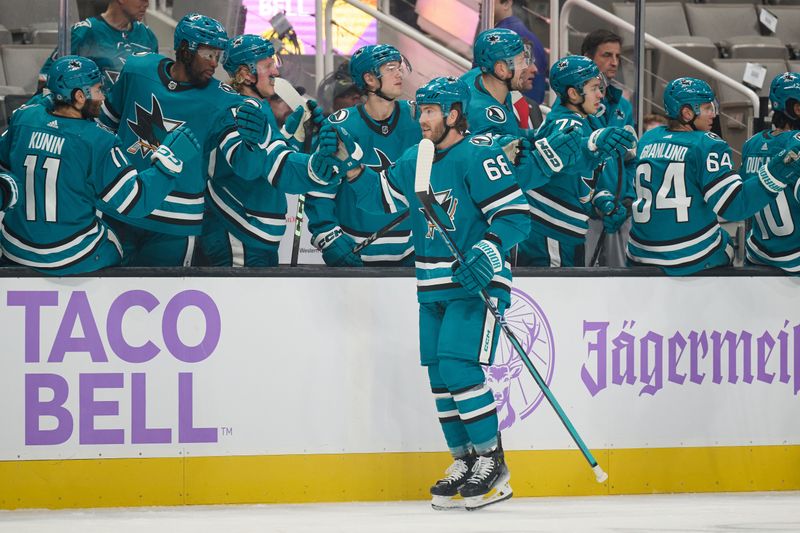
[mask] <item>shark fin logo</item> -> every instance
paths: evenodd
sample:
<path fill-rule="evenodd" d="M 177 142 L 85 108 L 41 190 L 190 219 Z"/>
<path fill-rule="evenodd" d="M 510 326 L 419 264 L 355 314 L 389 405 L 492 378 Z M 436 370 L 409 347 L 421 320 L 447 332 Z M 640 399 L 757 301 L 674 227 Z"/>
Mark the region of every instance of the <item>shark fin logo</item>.
<path fill-rule="evenodd" d="M 441 192 L 436 192 L 431 190 L 436 201 L 434 205 L 434 214 L 438 219 L 441 224 L 446 231 L 451 232 L 456 230 L 455 221 L 455 215 L 458 203 L 458 199 L 452 197 L 452 188 Z M 435 234 L 435 226 L 429 222 L 426 238 L 433 239 Z M 421 207 L 419 211 L 423 211 Z"/>
<path fill-rule="evenodd" d="M 162 111 L 161 105 L 156 96 L 152 94 L 151 103 L 151 109 L 147 110 L 138 103 L 135 104 L 135 120 L 128 119 L 127 123 L 131 130 L 139 138 L 126 150 L 133 155 L 140 151 L 143 158 L 151 152 L 157 150 L 166 135 L 184 123 L 182 121 L 165 118 Z"/>
<path fill-rule="evenodd" d="M 387 155 L 381 150 L 377 148 L 373 147 L 375 153 L 377 158 L 377 163 L 364 165 L 368 168 L 374 171 L 379 174 L 384 171 L 390 168 L 393 163 Z"/>
<path fill-rule="evenodd" d="M 489 120 L 493 122 L 502 124 L 506 122 L 507 116 L 505 111 L 501 108 L 497 106 L 489 106 L 486 111 L 486 115 Z"/>

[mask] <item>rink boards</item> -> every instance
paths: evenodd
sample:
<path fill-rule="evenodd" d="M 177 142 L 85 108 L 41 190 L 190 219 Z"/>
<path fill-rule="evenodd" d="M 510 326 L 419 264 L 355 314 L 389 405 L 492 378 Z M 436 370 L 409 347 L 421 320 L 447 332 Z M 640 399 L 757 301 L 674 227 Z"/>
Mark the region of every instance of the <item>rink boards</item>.
<path fill-rule="evenodd" d="M 257 502 L 365 501 L 426 498 L 427 488 L 449 463 L 424 371 L 418 364 L 417 307 L 413 278 L 246 278 L 83 278 L 77 279 L 3 278 L 0 309 L 3 345 L 0 365 L 0 508 L 122 506 Z M 521 496 L 800 489 L 800 313 L 797 309 L 798 280 L 783 277 L 669 278 L 519 278 L 507 318 L 541 373 L 610 478 L 606 484 L 596 484 L 580 453 L 510 346 L 503 341 L 487 377 L 495 392 L 515 493 Z"/>

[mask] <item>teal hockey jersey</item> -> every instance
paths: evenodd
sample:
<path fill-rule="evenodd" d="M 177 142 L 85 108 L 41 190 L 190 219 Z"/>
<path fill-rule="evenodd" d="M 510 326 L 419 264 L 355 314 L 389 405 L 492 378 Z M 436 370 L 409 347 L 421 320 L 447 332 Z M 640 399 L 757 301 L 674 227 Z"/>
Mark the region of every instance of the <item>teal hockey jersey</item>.
<path fill-rule="evenodd" d="M 494 276 L 488 288 L 489 295 L 509 304 L 512 275 L 507 257 L 508 250 L 528 235 L 530 227 L 527 202 L 500 147 L 487 135 L 478 135 L 466 138 L 447 149 L 436 152 L 431 172 L 430 185 L 435 197 L 452 220 L 450 235 L 458 249 L 464 253 L 489 234 L 506 256 L 502 270 Z M 414 191 L 417 149 L 414 145 L 389 170 L 378 177 L 374 172 L 366 171 L 350 184 L 359 197 L 373 205 L 382 205 L 387 212 L 395 213 L 410 208 L 416 270 L 418 299 L 420 303 L 451 300 L 470 296 L 452 277 L 452 264 L 455 260 L 441 236 L 428 224 Z"/>
<path fill-rule="evenodd" d="M 515 114 L 510 92 L 503 103 L 498 102 L 485 88 L 481 78 L 480 68 L 475 68 L 462 75 L 461 79 L 466 82 L 470 89 L 470 99 L 467 117 L 470 133 L 474 134 L 487 133 L 502 135 L 510 135 L 521 136 L 522 132 Z"/>
<path fill-rule="evenodd" d="M 51 115 L 41 104 L 19 108 L 13 115 L 9 129 L 0 138 L 0 164 L 14 174 L 19 182 L 19 200 L 16 206 L 5 215 L 0 240 L 4 253 L 16 263 L 43 270 L 52 269 L 63 270 L 89 257 L 104 240 L 109 239 L 116 243 L 116 238 L 103 221 L 96 216 L 96 207 L 128 217 L 142 217 L 158 206 L 172 189 L 175 181 L 154 167 L 138 172 L 131 164 L 116 137 L 92 121 Z"/>
<path fill-rule="evenodd" d="M 796 221 L 800 221 L 800 190 L 797 182 L 781 192 L 760 211 L 754 215 L 754 222 L 746 240 L 746 252 L 748 260 L 754 263 L 770 265 L 792 273 L 800 273 L 800 234 L 796 230 Z M 742 166 L 739 172 L 744 180 L 757 180 L 758 169 L 769 162 L 771 158 L 783 149 L 789 140 L 793 138 L 800 139 L 800 132 L 794 131 L 775 133 L 768 131 L 762 131 L 749 139 L 744 145 L 742 151 Z"/>
<path fill-rule="evenodd" d="M 174 61 L 157 54 L 138 54 L 130 57 L 104 103 L 100 119 L 103 124 L 116 131 L 122 145 L 133 166 L 140 170 L 149 166 L 149 157 L 169 132 L 184 123 L 191 129 L 201 146 L 203 156 L 186 166 L 176 182 L 175 189 L 153 213 L 142 219 L 128 219 L 112 212 L 107 213 L 129 224 L 151 231 L 184 236 L 201 234 L 205 186 L 211 161 L 223 159 L 240 178 L 251 179 L 265 175 L 267 153 L 263 150 L 249 148 L 242 140 L 234 124 L 235 111 L 245 98 L 214 78 L 203 88 L 173 80 L 168 72 Z"/>
<path fill-rule="evenodd" d="M 593 130 L 601 129 L 607 127 L 617 127 L 634 126 L 634 121 L 632 105 L 622 94 L 622 90 L 610 84 L 606 89 L 606 93 L 596 114 L 587 116 L 587 119 Z M 608 160 L 598 178 L 597 190 L 602 189 L 615 193 L 619 179 L 617 162 L 613 160 Z M 635 160 L 632 159 L 624 164 L 623 169 L 624 173 L 620 189 L 619 199 L 635 199 L 635 192 L 633 186 L 633 182 L 635 171 Z"/>
<path fill-rule="evenodd" d="M 331 192 L 336 189 L 322 187 L 310 179 L 308 168 L 310 155 L 297 152 L 288 146 L 280 131 L 268 103 L 260 102 L 260 108 L 267 118 L 269 127 L 265 144 L 267 159 L 264 174 L 250 179 L 237 175 L 224 158 L 215 157 L 209 167 L 210 180 L 207 185 L 206 199 L 207 207 L 217 213 L 228 231 L 249 246 L 277 249 L 286 228 L 286 214 L 287 208 L 286 193 L 303 194 L 314 189 Z"/>
<path fill-rule="evenodd" d="M 338 127 L 344 128 L 359 144 L 364 154 L 362 163 L 379 174 L 390 167 L 409 147 L 417 144 L 422 138 L 420 127 L 416 120 L 413 106 L 407 101 L 395 101 L 395 108 L 389 118 L 379 122 L 372 119 L 366 111 L 363 104 L 337 111 L 328 117 L 329 121 Z M 379 206 L 368 206 L 357 202 L 355 193 L 345 179 L 336 192 L 319 191 L 309 193 L 305 207 L 312 236 L 312 243 L 316 245 L 338 226 L 357 243 L 389 224 L 397 216 L 383 213 Z M 408 262 L 413 253 L 410 222 L 405 220 L 361 251 L 360 256 L 365 266 L 389 266 Z"/>
<path fill-rule="evenodd" d="M 591 201 L 594 195 L 597 177 L 595 170 L 602 162 L 598 157 L 587 152 L 579 162 L 553 175 L 549 182 L 541 187 L 526 191 L 533 221 L 532 233 L 552 238 L 561 242 L 577 245 L 583 243 L 588 229 L 588 220 L 592 210 Z M 584 139 L 581 143 L 585 146 L 593 130 L 586 119 L 562 105 L 555 105 L 547 116 L 545 121 L 538 129 L 536 135 L 537 139 L 550 136 L 555 132 L 573 126 L 580 128 Z"/>
<path fill-rule="evenodd" d="M 727 143 L 715 134 L 698 131 L 671 131 L 664 127 L 659 127 L 645 133 L 639 143 L 635 185 L 637 197 L 632 206 L 632 226 L 627 251 L 630 264 L 659 266 L 670 275 L 688 275 L 707 268 L 729 264 L 732 254 L 728 234 L 719 226 L 718 217 L 732 221 L 741 220 L 752 215 L 777 195 L 766 190 L 758 180 L 743 181 L 733 167 L 731 150 Z"/>
<path fill-rule="evenodd" d="M 93 60 L 104 74 L 104 86 L 107 92 L 116 81 L 128 57 L 136 53 L 147 52 L 158 52 L 158 42 L 156 37 L 149 27 L 139 21 L 134 21 L 129 30 L 119 30 L 109 25 L 102 16 L 86 18 L 72 26 L 70 46 L 73 54 L 89 58 Z M 43 66 L 40 72 L 40 79 L 46 80 L 50 67 L 57 56 L 57 48 Z"/>

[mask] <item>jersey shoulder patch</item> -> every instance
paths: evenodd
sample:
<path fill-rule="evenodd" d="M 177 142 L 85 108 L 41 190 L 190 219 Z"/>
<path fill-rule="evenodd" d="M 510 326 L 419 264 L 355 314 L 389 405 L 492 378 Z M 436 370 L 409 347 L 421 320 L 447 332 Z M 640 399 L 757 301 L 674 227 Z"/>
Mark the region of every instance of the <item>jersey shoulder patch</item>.
<path fill-rule="evenodd" d="M 490 146 L 493 144 L 493 140 L 491 136 L 482 134 L 478 134 L 471 137 L 469 140 L 470 143 L 477 146 Z"/>
<path fill-rule="evenodd" d="M 486 109 L 486 116 L 490 121 L 501 124 L 506 123 L 507 115 L 505 110 L 498 106 L 494 105 L 490 106 Z"/>
<path fill-rule="evenodd" d="M 79 28 L 91 28 L 92 26 L 91 19 L 86 19 L 78 22 L 73 25 L 72 28 L 73 31 L 78 29 Z"/>
<path fill-rule="evenodd" d="M 220 81 L 219 86 L 221 90 L 231 94 L 239 96 L 239 93 L 231 86 L 226 83 Z"/>
<path fill-rule="evenodd" d="M 328 119 L 330 123 L 338 124 L 346 121 L 349 115 L 349 109 L 341 109 L 329 115 Z"/>
<path fill-rule="evenodd" d="M 724 142 L 724 140 L 713 132 L 707 132 L 705 135 L 712 140 L 715 141 L 719 142 L 720 141 Z"/>

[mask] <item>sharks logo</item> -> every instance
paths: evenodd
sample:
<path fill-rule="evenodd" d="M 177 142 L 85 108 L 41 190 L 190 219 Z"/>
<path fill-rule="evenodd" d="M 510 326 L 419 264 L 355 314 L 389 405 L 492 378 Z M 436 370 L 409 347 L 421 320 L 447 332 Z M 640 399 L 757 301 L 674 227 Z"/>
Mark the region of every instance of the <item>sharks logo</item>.
<path fill-rule="evenodd" d="M 436 201 L 433 206 L 435 215 L 445 230 L 450 232 L 457 230 L 454 221 L 458 203 L 458 199 L 452 197 L 452 189 L 448 189 L 440 192 L 436 192 L 430 189 Z M 428 222 L 428 230 L 426 236 L 427 239 L 433 239 L 435 234 L 435 227 L 432 223 Z M 424 209 L 420 208 L 420 211 L 424 213 Z"/>
<path fill-rule="evenodd" d="M 364 165 L 368 168 L 374 171 L 379 174 L 391 167 L 393 163 L 390 159 L 384 152 L 377 148 L 373 147 L 375 153 L 378 160 L 376 164 L 370 164 Z"/>
<path fill-rule="evenodd" d="M 147 110 L 137 103 L 135 105 L 135 120 L 128 119 L 127 122 L 131 130 L 139 139 L 126 149 L 132 155 L 140 151 L 143 157 L 147 156 L 151 151 L 157 150 L 162 141 L 167 134 L 186 122 L 165 118 L 162 111 L 161 105 L 155 95 L 152 95 L 151 104 L 151 109 Z"/>
<path fill-rule="evenodd" d="M 507 115 L 505 111 L 501 108 L 497 106 L 489 106 L 486 110 L 486 115 L 489 120 L 493 122 L 502 124 L 506 122 Z"/>
<path fill-rule="evenodd" d="M 341 109 L 329 115 L 328 120 L 332 123 L 341 123 L 345 121 L 349 115 L 349 111 L 346 109 Z"/>

